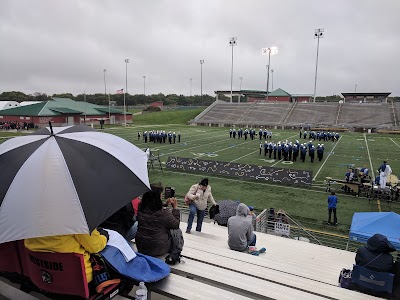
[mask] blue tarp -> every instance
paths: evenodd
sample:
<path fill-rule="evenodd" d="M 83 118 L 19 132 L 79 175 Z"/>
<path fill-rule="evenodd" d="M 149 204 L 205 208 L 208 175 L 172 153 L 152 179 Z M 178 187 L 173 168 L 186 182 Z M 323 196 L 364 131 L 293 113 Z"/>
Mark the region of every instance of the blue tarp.
<path fill-rule="evenodd" d="M 170 266 L 163 261 L 157 258 L 149 256 L 144 255 L 136 252 L 137 256 L 127 263 L 124 257 L 120 250 L 112 246 L 108 245 L 100 252 L 109 264 L 116 270 L 121 274 L 134 280 L 138 281 L 142 281 L 146 283 L 156 282 L 166 277 L 170 274 Z"/>
<path fill-rule="evenodd" d="M 366 243 L 369 238 L 375 234 L 378 233 L 386 236 L 388 239 L 397 250 L 400 250 L 400 215 L 393 212 L 361 212 L 357 213 L 354 213 L 350 230 L 350 240 L 357 241 L 357 242 Z"/>

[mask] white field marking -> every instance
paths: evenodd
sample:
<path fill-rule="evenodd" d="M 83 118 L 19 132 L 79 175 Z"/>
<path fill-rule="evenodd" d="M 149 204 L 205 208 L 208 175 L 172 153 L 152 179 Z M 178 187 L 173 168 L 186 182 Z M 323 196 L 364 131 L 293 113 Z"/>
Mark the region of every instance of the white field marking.
<path fill-rule="evenodd" d="M 248 156 L 257 152 L 259 152 L 259 150 L 257 150 L 252 152 L 251 152 L 245 155 L 231 161 L 228 163 L 231 163 L 235 161 Z"/>
<path fill-rule="evenodd" d="M 319 173 L 322 169 L 325 164 L 334 151 L 335 148 L 338 144 L 342 138 L 342 136 L 341 136 L 329 153 L 325 160 L 321 166 L 318 170 L 316 174 L 312 180 L 312 181 L 316 181 L 315 180 Z"/>
<path fill-rule="evenodd" d="M 203 147 L 206 145 L 202 144 L 200 145 L 188 148 L 186 148 L 175 151 L 168 153 L 163 153 L 164 157 L 165 156 L 176 153 L 189 150 L 201 147 Z M 220 141 L 211 142 L 213 143 L 208 143 L 207 146 L 213 144 L 218 143 L 223 141 L 225 140 L 218 140 Z M 227 148 L 231 148 L 233 147 L 229 147 Z M 213 151 L 216 152 L 218 151 Z"/>
<path fill-rule="evenodd" d="M 270 166 L 273 167 L 279 163 L 283 161 L 283 159 L 282 159 L 280 160 L 279 160 L 275 163 Z"/>
<path fill-rule="evenodd" d="M 368 144 L 366 137 L 366 135 L 364 132 L 364 137 L 367 149 L 368 156 L 370 164 L 371 170 L 371 174 L 370 172 L 372 179 L 375 179 L 374 171 L 372 163 L 370 154 Z"/>
<path fill-rule="evenodd" d="M 398 145 L 396 146 L 400 148 L 400 145 L 395 142 L 391 137 L 390 140 L 396 145 Z"/>

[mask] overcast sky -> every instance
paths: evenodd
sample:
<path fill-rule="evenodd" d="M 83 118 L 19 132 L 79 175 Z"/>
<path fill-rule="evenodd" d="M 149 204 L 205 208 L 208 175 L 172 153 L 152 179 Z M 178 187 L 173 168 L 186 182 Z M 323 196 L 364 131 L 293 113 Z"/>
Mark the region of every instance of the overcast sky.
<path fill-rule="evenodd" d="M 204 59 L 203 70 L 203 93 L 213 94 L 214 90 L 230 90 L 231 56 L 230 37 L 237 37 L 237 45 L 234 49 L 233 89 L 239 89 L 240 82 L 239 78 L 243 76 L 242 89 L 266 90 L 267 57 L 260 54 L 263 47 L 277 46 L 280 52 L 271 58 L 271 67 L 274 71 L 274 89 L 279 87 L 293 94 L 313 94 L 317 41 L 314 37 L 314 28 L 325 28 L 325 37 L 320 40 L 318 72 L 317 95 L 329 95 L 354 91 L 356 84 L 358 92 L 392 92 L 392 96 L 400 94 L 400 0 L 394 0 L 281 0 L 277 1 L 257 0 L 130 0 L 84 0 L 0 0 L 0 92 L 15 90 L 27 93 L 42 92 L 49 94 L 67 92 L 78 93 L 104 93 L 103 69 L 106 69 L 107 90 L 111 93 L 125 87 L 125 58 L 129 58 L 128 71 L 128 92 L 132 94 L 143 93 L 143 76 L 146 75 L 146 94 L 161 93 L 168 94 L 172 93 L 189 95 L 192 77 L 192 94 L 200 94 L 200 59 Z"/>

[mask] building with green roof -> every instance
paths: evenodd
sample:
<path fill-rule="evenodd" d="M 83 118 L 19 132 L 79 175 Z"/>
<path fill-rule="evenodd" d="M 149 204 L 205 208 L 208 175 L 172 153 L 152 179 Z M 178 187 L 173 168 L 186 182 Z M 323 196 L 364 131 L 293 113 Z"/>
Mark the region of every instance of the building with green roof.
<path fill-rule="evenodd" d="M 87 123 L 93 123 L 103 121 L 107 124 L 121 124 L 125 123 L 125 116 L 123 111 L 109 107 L 100 106 L 95 104 L 84 102 L 75 101 L 68 98 L 52 98 L 52 100 L 37 103 L 29 105 L 21 106 L 0 111 L 0 122 L 18 122 L 33 123 L 39 127 L 47 126 L 50 120 L 55 126 L 68 125 L 75 125 Z M 132 122 L 132 113 L 126 113 L 126 122 L 128 123 Z"/>

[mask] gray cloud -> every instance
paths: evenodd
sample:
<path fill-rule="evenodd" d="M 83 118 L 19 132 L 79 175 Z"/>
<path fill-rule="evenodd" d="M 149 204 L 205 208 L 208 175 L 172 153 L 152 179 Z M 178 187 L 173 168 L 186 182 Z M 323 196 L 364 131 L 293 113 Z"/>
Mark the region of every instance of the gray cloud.
<path fill-rule="evenodd" d="M 400 95 L 398 68 L 400 60 L 396 50 L 400 48 L 399 21 L 400 2 L 396 0 L 374 0 L 299 1 L 295 0 L 279 1 L 250 0 L 244 1 L 220 0 L 118 1 L 22 0 L 2 0 L 0 6 L 0 91 L 18 90 L 28 93 L 37 91 L 49 93 L 70 92 L 77 94 L 85 91 L 89 93 L 104 92 L 103 69 L 107 69 L 107 87 L 111 93 L 125 86 L 125 58 L 129 58 L 128 73 L 128 92 L 133 93 L 143 93 L 143 75 L 146 75 L 146 93 L 166 93 L 189 94 L 189 78 L 193 78 L 193 94 L 200 94 L 200 59 L 204 59 L 203 72 L 203 92 L 213 94 L 213 90 L 230 89 L 231 48 L 228 43 L 230 36 L 238 37 L 238 44 L 234 49 L 234 89 L 239 89 L 239 77 L 243 77 L 242 89 L 265 89 L 267 56 L 261 56 L 261 48 L 274 45 L 279 47 L 279 54 L 271 58 L 271 66 L 274 70 L 274 88 L 280 87 L 291 93 L 313 93 L 316 49 L 317 41 L 313 39 L 314 28 L 325 28 L 325 37 L 320 44 L 319 74 L 317 95 L 330 95 L 354 90 L 354 85 L 358 84 L 358 91 L 389 91 L 396 95 Z"/>

